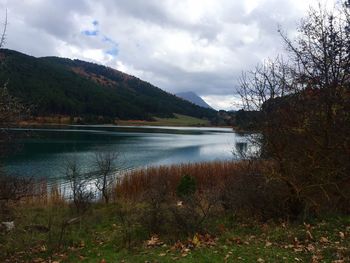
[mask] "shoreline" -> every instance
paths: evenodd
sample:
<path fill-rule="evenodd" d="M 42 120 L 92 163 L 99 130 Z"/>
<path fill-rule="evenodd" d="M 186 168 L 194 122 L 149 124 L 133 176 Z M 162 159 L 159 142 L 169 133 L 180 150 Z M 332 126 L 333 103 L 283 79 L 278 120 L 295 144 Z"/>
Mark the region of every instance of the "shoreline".
<path fill-rule="evenodd" d="M 109 118 L 105 118 L 101 116 L 93 119 L 85 117 L 77 117 L 60 115 L 46 116 L 40 116 L 34 117 L 30 119 L 20 121 L 14 124 L 17 126 L 50 126 L 73 125 L 105 125 L 128 126 L 163 126 L 186 127 L 221 127 L 226 128 L 231 126 L 229 125 L 219 125 L 221 126 L 214 125 L 207 119 L 203 119 L 186 115 L 174 113 L 174 117 L 168 118 L 154 117 L 150 120 L 132 119 L 124 120 Z"/>
<path fill-rule="evenodd" d="M 89 123 L 70 123 L 48 122 L 34 122 L 24 121 L 17 123 L 11 124 L 11 128 L 17 128 L 40 127 L 57 127 L 80 126 L 104 126 L 109 127 L 107 126 L 116 127 L 141 127 L 145 126 L 156 127 L 171 127 L 178 128 L 182 127 L 195 128 L 231 128 L 238 132 L 240 130 L 236 127 L 229 126 L 203 125 L 186 125 L 182 124 L 162 123 L 155 121 L 150 121 L 128 120 L 124 120 L 126 121 L 121 121 L 117 123 L 99 123 L 95 122 Z"/>

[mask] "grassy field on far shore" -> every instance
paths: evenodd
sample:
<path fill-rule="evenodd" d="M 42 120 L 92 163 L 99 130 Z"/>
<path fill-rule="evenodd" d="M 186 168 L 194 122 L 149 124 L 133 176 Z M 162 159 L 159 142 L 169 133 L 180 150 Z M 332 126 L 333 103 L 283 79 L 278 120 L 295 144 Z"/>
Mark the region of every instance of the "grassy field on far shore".
<path fill-rule="evenodd" d="M 140 125 L 161 126 L 210 126 L 210 122 L 207 120 L 197 118 L 189 116 L 178 114 L 174 114 L 176 118 L 160 118 L 156 117 L 154 121 L 131 120 L 124 121 L 122 120 L 117 122 L 119 126 L 120 125 Z"/>
<path fill-rule="evenodd" d="M 154 121 L 138 120 L 119 120 L 115 121 L 115 125 L 132 126 L 186 126 L 190 127 L 190 126 L 194 127 L 211 126 L 210 122 L 209 120 L 201 119 L 185 115 L 178 114 L 174 114 L 176 118 L 163 118 L 155 117 Z M 47 116 L 45 117 L 37 117 L 33 119 L 29 120 L 22 121 L 17 125 L 22 126 L 59 125 L 64 125 L 77 124 L 77 117 L 71 118 L 68 116 Z M 92 123 L 88 122 L 85 124 L 98 124 L 96 123 Z M 101 120 L 102 123 L 98 122 L 100 124 L 105 123 Z"/>

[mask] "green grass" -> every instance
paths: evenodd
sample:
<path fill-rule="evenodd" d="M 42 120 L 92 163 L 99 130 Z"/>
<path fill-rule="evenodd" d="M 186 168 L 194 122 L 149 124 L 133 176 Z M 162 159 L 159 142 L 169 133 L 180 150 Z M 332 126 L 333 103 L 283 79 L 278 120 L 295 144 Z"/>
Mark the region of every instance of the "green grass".
<path fill-rule="evenodd" d="M 46 262 L 50 260 L 60 262 L 105 262 L 154 262 L 258 262 L 259 258 L 267 262 L 310 262 L 313 256 L 318 258 L 318 262 L 331 262 L 338 259 L 350 260 L 350 216 L 332 217 L 322 220 L 316 220 L 312 222 L 291 224 L 283 223 L 270 223 L 266 224 L 255 222 L 242 223 L 229 221 L 221 218 L 220 222 L 212 223 L 210 231 L 215 237 L 215 245 L 209 246 L 204 242 L 200 241 L 197 246 L 186 251 L 173 248 L 176 240 L 172 237 L 166 236 L 159 237 L 165 243 L 157 247 L 146 247 L 145 242 L 151 236 L 141 226 L 134 222 L 130 228 L 131 246 L 129 247 L 123 240 L 125 236 L 125 225 L 117 218 L 117 206 L 113 204 L 107 206 L 101 205 L 95 205 L 84 215 L 79 223 L 68 227 L 60 248 L 58 244 L 62 221 L 75 216 L 73 211 L 68 206 L 22 206 L 15 208 L 15 219 L 16 229 L 8 233 L 4 232 L 0 233 L 0 262 Z M 46 225 L 51 224 L 51 229 L 49 233 L 39 233 L 27 231 L 26 226 L 32 224 Z M 193 236 L 181 238 L 182 245 L 190 244 L 189 240 L 193 240 Z M 312 234 L 313 240 L 309 237 L 307 230 Z M 328 242 L 321 242 L 322 238 L 326 238 Z"/>
<path fill-rule="evenodd" d="M 210 126 L 210 122 L 207 120 L 197 118 L 185 115 L 178 114 L 174 114 L 176 118 L 160 118 L 156 117 L 154 121 L 140 121 L 136 120 L 124 121 L 118 121 L 119 126 L 120 125 L 140 125 L 161 126 Z"/>
<path fill-rule="evenodd" d="M 211 125 L 209 120 L 178 114 L 173 114 L 176 116 L 173 118 L 164 118 L 154 117 L 154 121 L 136 120 L 118 120 L 116 125 L 137 126 L 141 126 L 145 125 L 152 126 L 209 126 Z M 33 120 L 22 121 L 18 124 L 22 126 L 33 125 L 63 125 L 72 124 L 69 117 L 62 117 L 54 116 L 52 117 L 38 117 Z"/>
<path fill-rule="evenodd" d="M 175 118 L 156 118 L 156 122 L 160 123 L 158 124 L 160 125 L 179 126 L 207 126 L 209 125 L 209 121 L 189 116 L 178 114 L 173 114 L 177 117 Z"/>

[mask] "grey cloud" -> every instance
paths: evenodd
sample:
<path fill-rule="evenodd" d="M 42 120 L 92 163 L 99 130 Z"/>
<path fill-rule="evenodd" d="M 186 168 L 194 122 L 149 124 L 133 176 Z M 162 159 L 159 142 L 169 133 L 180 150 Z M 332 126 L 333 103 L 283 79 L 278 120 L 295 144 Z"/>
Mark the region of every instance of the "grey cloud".
<path fill-rule="evenodd" d="M 7 47 L 37 56 L 52 55 L 59 55 L 89 60 L 115 67 L 122 65 L 124 70 L 150 82 L 159 87 L 173 93 L 190 90 L 204 96 L 226 96 L 234 93 L 238 77 L 242 71 L 250 68 L 263 59 L 283 52 L 283 46 L 277 31 L 277 25 L 280 24 L 286 32 L 292 31 L 305 10 L 302 0 L 263 0 L 259 1 L 205 0 L 196 2 L 189 0 L 178 1 L 168 0 L 157 1 L 153 0 L 106 0 L 102 1 L 88 0 L 38 0 L 34 1 L 12 0 L 0 0 L 0 9 L 9 9 L 9 23 Z M 90 36 L 81 33 L 85 30 L 98 30 L 98 34 Z M 117 46 L 118 52 L 113 56 L 108 56 L 108 52 Z M 247 10 L 247 6 L 255 1 L 256 5 Z M 91 25 L 94 20 L 98 21 L 98 25 Z M 103 41 L 107 37 L 112 41 Z"/>

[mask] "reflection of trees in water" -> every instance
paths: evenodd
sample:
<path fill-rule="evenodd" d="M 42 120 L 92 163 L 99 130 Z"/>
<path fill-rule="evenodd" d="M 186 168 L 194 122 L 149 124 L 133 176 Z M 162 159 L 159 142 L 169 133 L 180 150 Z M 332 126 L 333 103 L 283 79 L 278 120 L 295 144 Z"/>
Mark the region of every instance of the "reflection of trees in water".
<path fill-rule="evenodd" d="M 259 134 L 252 134 L 244 138 L 247 141 L 241 141 L 235 142 L 234 148 L 232 152 L 235 159 L 255 159 L 260 157 L 261 155 L 261 147 L 256 142 L 257 138 L 259 138 Z"/>
<path fill-rule="evenodd" d="M 235 149 L 234 154 L 240 159 L 247 155 L 248 149 L 248 143 L 246 142 L 236 142 L 235 145 Z"/>
<path fill-rule="evenodd" d="M 248 145 L 247 142 L 236 142 L 235 146 L 237 151 L 242 152 L 247 152 Z"/>

